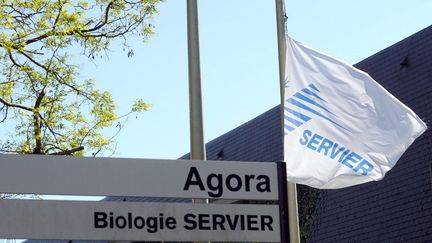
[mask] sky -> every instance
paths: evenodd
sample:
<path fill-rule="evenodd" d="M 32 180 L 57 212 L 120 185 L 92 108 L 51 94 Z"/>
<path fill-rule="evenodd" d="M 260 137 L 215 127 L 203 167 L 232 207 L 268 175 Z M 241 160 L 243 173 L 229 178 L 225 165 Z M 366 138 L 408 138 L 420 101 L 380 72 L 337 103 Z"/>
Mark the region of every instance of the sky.
<path fill-rule="evenodd" d="M 82 68 L 81 78 L 96 78 L 100 89 L 112 92 L 120 113 L 128 113 L 135 98 L 140 98 L 152 104 L 152 109 L 136 117 L 131 117 L 117 138 L 117 147 L 113 157 L 175 159 L 189 152 L 189 118 L 186 14 L 186 0 L 167 0 L 159 6 L 160 14 L 151 21 L 156 27 L 154 36 L 144 43 L 138 39 L 130 39 L 135 55 L 130 59 L 120 46 L 112 46 L 106 57 L 92 63 L 84 59 L 78 61 Z M 241 125 L 277 105 L 279 101 L 279 88 L 275 7 L 272 0 L 226 0 L 212 1 L 199 1 L 199 20 L 201 63 L 201 73 L 204 116 L 204 135 L 207 142 Z M 357 1 L 337 0 L 315 1 L 290 1 L 285 1 L 286 14 L 288 18 L 287 30 L 289 35 L 302 43 L 352 64 L 356 63 L 430 25 L 432 18 L 432 1 L 426 0 L 369 0 Z"/>

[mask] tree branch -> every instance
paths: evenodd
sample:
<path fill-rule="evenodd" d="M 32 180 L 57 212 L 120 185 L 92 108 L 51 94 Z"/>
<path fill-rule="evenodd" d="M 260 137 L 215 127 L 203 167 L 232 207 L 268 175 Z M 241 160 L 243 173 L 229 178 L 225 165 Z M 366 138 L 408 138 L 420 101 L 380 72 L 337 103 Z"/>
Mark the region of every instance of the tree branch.
<path fill-rule="evenodd" d="M 40 115 L 38 110 L 45 95 L 45 88 L 43 88 L 39 94 L 35 102 L 33 113 L 33 129 L 34 133 L 35 143 L 36 144 L 33 150 L 33 154 L 43 154 L 42 147 L 43 147 L 42 142 L 42 130 L 41 128 L 42 124 L 40 120 Z"/>
<path fill-rule="evenodd" d="M 91 32 L 97 30 L 101 28 L 108 23 L 109 13 L 110 10 L 115 0 L 114 0 L 110 2 L 107 6 L 105 10 L 105 12 L 104 21 L 96 25 L 94 28 L 86 30 L 82 30 L 81 32 Z"/>
<path fill-rule="evenodd" d="M 27 45 L 47 38 L 53 36 L 67 35 L 69 36 L 77 33 L 92 32 L 97 30 L 101 28 L 107 24 L 108 22 L 109 12 L 115 0 L 112 0 L 107 6 L 105 10 L 104 21 L 99 23 L 94 27 L 90 29 L 82 29 L 84 30 L 78 29 L 74 29 L 69 31 L 65 33 L 62 33 L 54 31 L 54 29 L 43 34 L 39 36 L 28 40 L 24 42 Z"/>
<path fill-rule="evenodd" d="M 19 108 L 27 111 L 33 112 L 33 109 L 25 106 L 15 104 L 11 103 L 8 102 L 1 98 L 0 97 L 0 102 L 5 105 L 9 107 Z"/>
<path fill-rule="evenodd" d="M 66 150 L 59 152 L 51 153 L 48 155 L 72 155 L 74 153 L 84 150 L 84 147 L 83 146 L 79 146 L 79 147 L 67 150 Z"/>

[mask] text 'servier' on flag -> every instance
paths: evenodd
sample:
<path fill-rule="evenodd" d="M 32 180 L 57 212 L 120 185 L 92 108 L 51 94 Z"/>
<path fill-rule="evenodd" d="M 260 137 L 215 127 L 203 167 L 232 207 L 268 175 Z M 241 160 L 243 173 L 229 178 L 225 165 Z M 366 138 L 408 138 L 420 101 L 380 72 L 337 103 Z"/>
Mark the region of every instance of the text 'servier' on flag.
<path fill-rule="evenodd" d="M 284 160 L 287 165 L 287 177 L 289 181 L 318 188 L 328 189 L 345 187 L 382 179 L 387 171 L 393 167 L 404 152 L 427 128 L 425 124 L 412 110 L 402 103 L 381 86 L 366 73 L 340 61 L 300 44 L 287 36 L 286 71 L 284 102 Z"/>

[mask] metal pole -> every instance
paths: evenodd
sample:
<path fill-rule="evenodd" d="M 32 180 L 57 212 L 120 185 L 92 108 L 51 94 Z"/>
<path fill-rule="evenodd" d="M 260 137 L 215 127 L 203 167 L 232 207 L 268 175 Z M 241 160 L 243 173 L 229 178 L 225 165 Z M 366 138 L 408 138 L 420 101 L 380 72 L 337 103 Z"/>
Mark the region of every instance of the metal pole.
<path fill-rule="evenodd" d="M 280 86 L 281 108 L 281 122 L 282 144 L 284 144 L 284 103 L 285 99 L 284 95 L 285 79 L 285 70 L 286 48 L 285 32 L 286 28 L 285 23 L 285 13 L 283 0 L 275 0 L 277 25 L 278 47 L 279 70 Z M 298 219 L 297 194 L 296 188 L 296 184 L 292 183 L 288 183 L 287 187 L 288 205 L 289 229 L 289 233 L 290 243 L 299 243 L 300 239 Z"/>
<path fill-rule="evenodd" d="M 205 160 L 206 158 L 204 141 L 203 128 L 202 99 L 200 69 L 199 35 L 198 27 L 198 23 L 197 0 L 187 0 L 187 21 L 188 43 L 189 91 L 190 124 L 191 155 L 191 160 Z"/>
<path fill-rule="evenodd" d="M 282 162 L 278 161 L 277 164 L 278 183 L 279 193 L 278 191 L 279 197 L 279 202 L 280 230 L 281 228 L 280 233 L 281 243 L 286 243 L 290 242 L 289 240 L 288 231 L 286 230 L 289 226 L 288 217 L 288 204 L 287 200 L 288 200 L 286 191 L 287 191 L 286 167 L 286 166 L 285 162 Z"/>
<path fill-rule="evenodd" d="M 198 16 L 197 0 L 187 0 L 187 17 L 188 51 L 188 65 L 189 87 L 189 99 L 190 121 L 190 160 L 206 160 L 206 154 L 204 141 L 203 124 L 202 99 L 200 65 L 199 39 Z M 208 203 L 208 199 L 192 199 L 193 203 Z"/>

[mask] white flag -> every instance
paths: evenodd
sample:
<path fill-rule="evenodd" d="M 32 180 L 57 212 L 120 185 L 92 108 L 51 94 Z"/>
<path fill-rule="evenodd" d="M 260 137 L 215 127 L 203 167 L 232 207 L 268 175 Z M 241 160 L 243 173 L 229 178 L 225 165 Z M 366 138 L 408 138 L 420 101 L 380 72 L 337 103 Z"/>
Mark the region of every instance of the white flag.
<path fill-rule="evenodd" d="M 336 59 L 304 46 L 287 37 L 286 70 L 284 113 L 284 159 L 287 165 L 287 177 L 289 181 L 318 188 L 328 189 L 341 188 L 381 179 L 393 167 L 404 152 L 427 128 L 424 122 L 409 108 L 403 104 L 381 86 L 366 73 Z"/>

